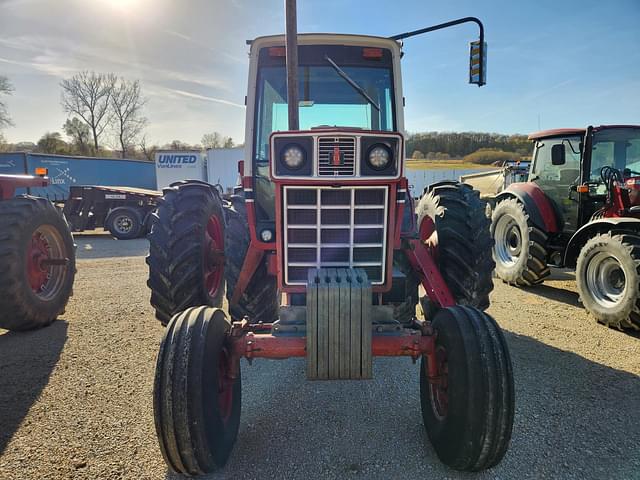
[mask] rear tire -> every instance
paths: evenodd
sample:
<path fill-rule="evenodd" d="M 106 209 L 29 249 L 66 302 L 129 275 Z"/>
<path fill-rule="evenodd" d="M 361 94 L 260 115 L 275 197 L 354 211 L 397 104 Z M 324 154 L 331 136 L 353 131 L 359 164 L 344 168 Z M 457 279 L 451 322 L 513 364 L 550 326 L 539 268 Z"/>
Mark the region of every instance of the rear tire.
<path fill-rule="evenodd" d="M 514 414 L 514 387 L 510 355 L 502 332 L 492 317 L 472 307 L 456 306 L 439 310 L 434 319 L 433 326 L 437 334 L 436 342 L 437 370 L 440 384 L 429 382 L 426 356 L 422 360 L 420 374 L 420 396 L 424 424 L 430 440 L 440 460 L 453 469 L 467 471 L 477 471 L 491 468 L 500 462 L 507 450 L 511 436 Z"/>
<path fill-rule="evenodd" d="M 583 305 L 600 323 L 620 329 L 629 328 L 640 330 L 640 236 L 632 234 L 611 232 L 604 234 L 599 234 L 587 241 L 580 251 L 577 262 L 576 274 L 577 288 Z"/>
<path fill-rule="evenodd" d="M 137 238 L 143 233 L 143 221 L 138 211 L 134 209 L 125 207 L 121 207 L 110 212 L 105 222 L 105 226 L 112 236 L 120 240 L 125 240 Z"/>
<path fill-rule="evenodd" d="M 547 234 L 532 223 L 522 204 L 517 199 L 509 198 L 499 202 L 493 212 L 491 230 L 495 243 L 493 250 L 497 276 L 507 283 L 518 286 L 532 286 L 541 284 L 550 273 L 547 263 Z"/>
<path fill-rule="evenodd" d="M 45 199 L 27 196 L 21 196 L 16 198 L 0 201 L 0 328 L 18 331 L 40 328 L 50 324 L 64 311 L 72 290 L 75 273 L 75 248 L 68 224 L 52 203 Z M 67 260 L 66 264 L 54 265 L 46 265 L 41 262 L 54 259 Z"/>
<path fill-rule="evenodd" d="M 194 182 L 184 182 L 163 190 L 164 196 L 159 200 L 157 211 L 153 214 L 156 218 L 149 236 L 150 248 L 146 261 L 149 267 L 149 276 L 147 284 L 151 290 L 151 305 L 155 308 L 157 317 L 165 326 L 173 315 L 190 307 L 202 305 L 221 307 L 224 293 L 224 236 L 225 222 L 221 198 L 216 190 L 204 183 Z"/>
<path fill-rule="evenodd" d="M 489 295 L 493 288 L 492 274 L 495 266 L 491 253 L 493 242 L 489 229 L 489 222 L 485 213 L 485 205 L 480 201 L 478 192 L 469 185 L 457 182 L 442 182 L 430 186 L 419 202 L 417 209 L 418 221 L 422 241 L 429 241 L 423 237 L 425 222 L 433 222 L 437 236 L 437 263 L 442 275 L 458 304 L 473 306 L 482 310 L 487 309 L 490 303 Z"/>
<path fill-rule="evenodd" d="M 231 326 L 222 310 L 206 307 L 194 307 L 173 317 L 167 328 L 158 354 L 155 375 L 153 402 L 155 425 L 160 448 L 166 463 L 174 472 L 190 475 L 208 474 L 225 465 L 235 443 L 239 427 L 241 408 L 241 381 L 240 370 L 235 380 L 228 377 L 230 363 L 227 339 Z"/>
<path fill-rule="evenodd" d="M 238 304 L 230 306 L 230 315 L 233 320 L 239 320 L 247 316 L 254 322 L 262 321 L 266 323 L 274 321 L 278 316 L 280 300 L 276 277 L 269 275 L 267 269 L 266 264 L 263 260 L 259 265 Z M 225 209 L 227 221 L 226 233 L 226 243 L 233 246 L 226 251 L 225 275 L 227 287 L 227 298 L 230 303 L 239 278 L 248 249 L 250 241 L 250 235 L 244 198 L 240 196 L 232 196 L 231 207 Z"/>

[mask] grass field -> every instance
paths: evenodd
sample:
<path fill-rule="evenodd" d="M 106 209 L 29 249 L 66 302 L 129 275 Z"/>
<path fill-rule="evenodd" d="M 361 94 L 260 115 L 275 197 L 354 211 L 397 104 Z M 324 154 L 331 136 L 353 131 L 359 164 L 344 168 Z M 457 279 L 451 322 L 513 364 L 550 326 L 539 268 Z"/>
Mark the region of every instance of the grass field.
<path fill-rule="evenodd" d="M 441 160 L 431 160 L 423 159 L 417 160 L 411 159 L 407 159 L 406 166 L 409 169 L 417 170 L 438 169 L 494 169 L 497 167 L 490 165 L 483 165 L 467 162 L 461 159 Z"/>

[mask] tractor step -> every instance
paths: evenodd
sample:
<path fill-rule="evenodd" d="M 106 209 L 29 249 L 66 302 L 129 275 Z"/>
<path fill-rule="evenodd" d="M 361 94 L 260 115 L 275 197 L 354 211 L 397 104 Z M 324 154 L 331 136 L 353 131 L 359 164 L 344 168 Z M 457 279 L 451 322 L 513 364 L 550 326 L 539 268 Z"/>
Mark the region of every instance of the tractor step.
<path fill-rule="evenodd" d="M 309 271 L 307 290 L 307 334 L 306 338 L 307 378 L 313 380 L 356 379 L 372 379 L 372 301 L 371 285 L 364 270 L 347 268 L 322 268 Z"/>

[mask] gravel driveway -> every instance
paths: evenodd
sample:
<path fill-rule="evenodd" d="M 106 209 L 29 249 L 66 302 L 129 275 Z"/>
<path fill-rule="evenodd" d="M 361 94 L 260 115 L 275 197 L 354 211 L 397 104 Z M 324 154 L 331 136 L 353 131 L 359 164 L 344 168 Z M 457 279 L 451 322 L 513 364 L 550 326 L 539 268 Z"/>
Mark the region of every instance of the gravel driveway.
<path fill-rule="evenodd" d="M 513 359 L 517 400 L 512 446 L 500 466 L 480 474 L 461 474 L 440 465 L 424 434 L 419 404 L 417 366 L 406 359 L 380 359 L 374 362 L 374 380 L 359 382 L 306 382 L 303 360 L 255 361 L 253 367 L 243 363 L 243 412 L 238 441 L 226 469 L 212 478 L 431 478 L 516 479 L 535 478 L 640 479 L 640 337 L 599 326 L 579 307 L 571 274 L 556 272 L 552 281 L 537 289 L 520 290 L 497 283 L 489 311 L 504 328 Z M 77 236 L 79 262 L 74 295 L 62 319 L 44 330 L 20 334 L 0 331 L 0 479 L 176 479 L 167 472 L 157 446 L 153 424 L 151 396 L 155 356 L 163 330 L 153 316 L 146 284 L 146 240 L 116 241 L 104 235 Z"/>

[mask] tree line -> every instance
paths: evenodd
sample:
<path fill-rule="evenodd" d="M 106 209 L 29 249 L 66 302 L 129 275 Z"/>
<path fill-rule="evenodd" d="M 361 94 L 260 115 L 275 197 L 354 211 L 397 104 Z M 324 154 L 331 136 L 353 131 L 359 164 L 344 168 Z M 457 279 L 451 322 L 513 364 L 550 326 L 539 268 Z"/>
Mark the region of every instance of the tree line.
<path fill-rule="evenodd" d="M 431 159 L 440 160 L 466 158 L 467 160 L 479 163 L 494 163 L 487 159 L 491 157 L 490 152 L 496 152 L 496 160 L 508 157 L 515 160 L 530 156 L 533 148 L 531 141 L 527 140 L 527 136 L 519 134 L 509 135 L 494 133 L 468 132 L 434 132 L 414 133 L 409 135 L 406 140 L 406 152 L 409 157 L 415 159 Z"/>
<path fill-rule="evenodd" d="M 161 149 L 182 150 L 209 148 L 230 148 L 234 146 L 233 140 L 217 132 L 205 133 L 200 144 L 193 145 L 177 140 L 161 145 L 148 143 L 145 132 L 149 120 L 144 115 L 144 108 L 147 103 L 139 80 L 128 80 L 111 73 L 104 74 L 88 71 L 84 71 L 60 81 L 62 109 L 68 116 L 60 131 L 47 132 L 36 142 L 27 141 L 9 144 L 2 135 L 2 129 L 13 125 L 7 106 L 5 98 L 13 93 L 14 87 L 6 77 L 0 75 L 0 151 L 30 151 L 52 154 L 95 156 L 115 156 L 153 160 L 156 151 Z"/>

